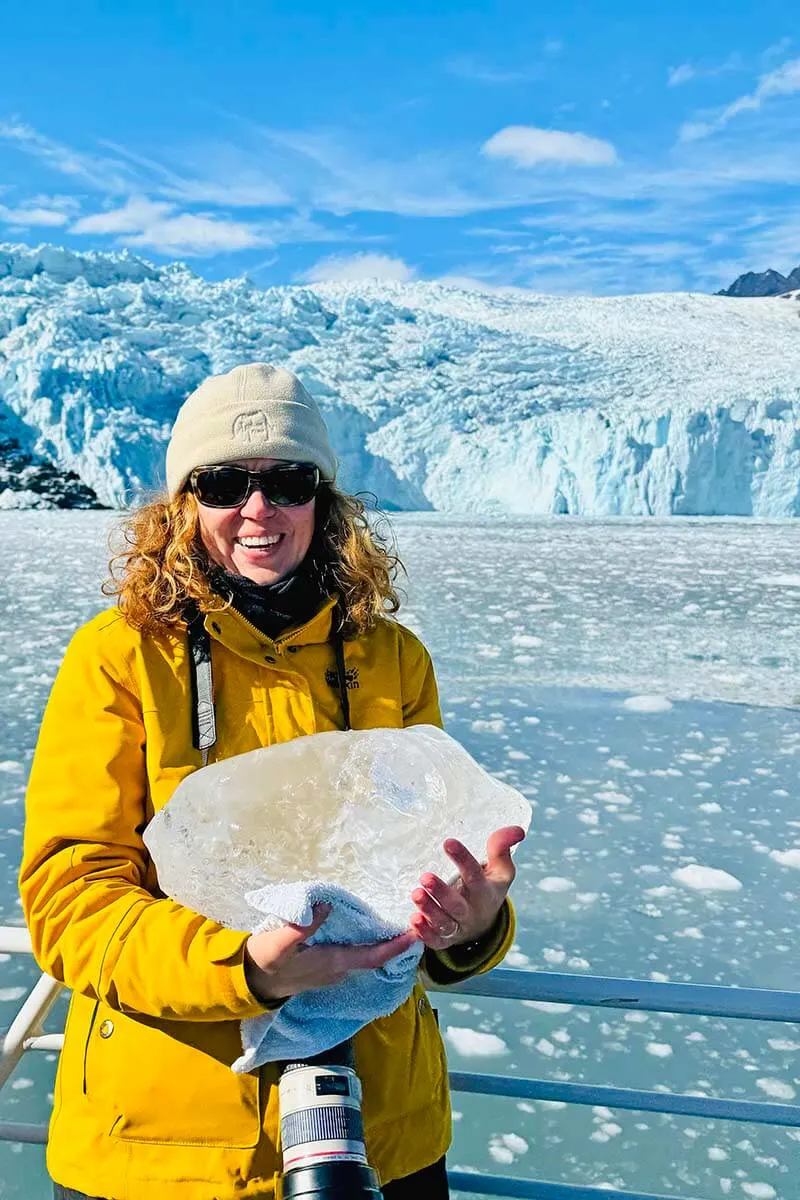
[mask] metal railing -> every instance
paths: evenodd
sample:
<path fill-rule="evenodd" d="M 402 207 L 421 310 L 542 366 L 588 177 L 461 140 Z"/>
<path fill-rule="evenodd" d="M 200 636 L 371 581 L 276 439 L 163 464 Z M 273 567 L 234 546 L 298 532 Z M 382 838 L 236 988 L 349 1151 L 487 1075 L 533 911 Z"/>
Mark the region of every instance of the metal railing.
<path fill-rule="evenodd" d="M 439 990 L 454 994 L 609 1008 L 781 1022 L 800 1022 L 800 993 L 761 989 L 658 982 L 497 968 L 491 972 Z M 748 1122 L 800 1128 L 800 1105 L 750 1101 L 595 1085 L 558 1082 L 522 1077 L 452 1071 L 449 1076 L 453 1090 L 471 1093 Z M 451 1187 L 462 1192 L 490 1196 L 519 1197 L 528 1200 L 677 1200 L 676 1197 L 453 1170 L 448 1172 Z M 63 986 L 42 974 L 22 1004 L 0 1045 L 0 1089 L 6 1083 L 24 1054 L 30 1050 L 59 1051 L 64 1035 L 43 1033 L 44 1023 Z M 44 1144 L 47 1137 L 47 1126 L 0 1122 L 0 1140 Z M 0 925 L 0 953 L 31 953 L 30 939 L 25 929 Z"/>

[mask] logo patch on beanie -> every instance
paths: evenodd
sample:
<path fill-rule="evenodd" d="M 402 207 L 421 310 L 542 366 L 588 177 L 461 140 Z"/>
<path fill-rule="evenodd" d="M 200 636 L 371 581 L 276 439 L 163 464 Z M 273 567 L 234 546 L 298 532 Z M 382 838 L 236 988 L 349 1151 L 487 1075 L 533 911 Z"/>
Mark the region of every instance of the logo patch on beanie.
<path fill-rule="evenodd" d="M 266 414 L 262 411 L 257 410 L 249 413 L 240 413 L 235 419 L 232 426 L 232 436 L 248 445 L 257 442 L 269 439 L 270 433 Z"/>

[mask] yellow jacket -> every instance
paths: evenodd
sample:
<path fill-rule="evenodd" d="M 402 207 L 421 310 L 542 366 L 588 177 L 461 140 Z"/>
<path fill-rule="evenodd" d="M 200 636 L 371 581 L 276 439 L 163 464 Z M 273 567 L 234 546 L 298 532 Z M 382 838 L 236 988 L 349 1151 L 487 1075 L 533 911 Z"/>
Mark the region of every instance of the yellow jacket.
<path fill-rule="evenodd" d="M 273 1196 L 279 1168 L 276 1072 L 272 1065 L 242 1076 L 229 1069 L 241 1049 L 238 1021 L 265 1011 L 245 981 L 243 955 L 248 932 L 228 930 L 163 896 L 140 835 L 183 778 L 202 764 L 192 745 L 191 690 L 185 630 L 157 636 L 139 634 L 113 609 L 78 630 L 68 649 L 45 712 L 29 784 L 21 886 L 23 904 L 39 966 L 72 989 L 50 1128 L 47 1165 L 56 1181 L 91 1195 L 118 1200 L 229 1200 Z M 233 610 L 210 615 L 218 738 L 211 761 L 341 725 L 340 705 L 330 632 L 331 602 L 306 624 L 272 642 Z M 369 1157 L 384 1182 L 413 1173 L 442 1156 L 450 1141 L 450 1118 L 446 1065 L 436 1017 L 420 983 L 398 1011 L 369 1025 L 355 1038 L 356 1064 L 363 1083 L 365 1132 Z M 396 727 L 441 721 L 433 671 L 427 651 L 411 632 L 388 618 L 346 647 L 352 727 Z M 425 956 L 429 974 L 444 982 L 496 965 L 513 939 L 513 915 L 508 904 L 481 961 L 462 964 L 443 954 Z"/>

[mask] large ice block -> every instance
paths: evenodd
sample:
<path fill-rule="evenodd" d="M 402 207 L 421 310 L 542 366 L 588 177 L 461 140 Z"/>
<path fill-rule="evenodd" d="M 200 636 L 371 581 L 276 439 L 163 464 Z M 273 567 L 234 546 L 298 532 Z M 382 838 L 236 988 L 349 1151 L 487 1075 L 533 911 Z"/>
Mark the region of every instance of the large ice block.
<path fill-rule="evenodd" d="M 247 903 L 246 895 L 268 884 L 320 881 L 338 884 L 360 899 L 389 924 L 405 927 L 414 908 L 409 896 L 425 870 L 450 880 L 455 870 L 441 847 L 447 837 L 459 838 L 482 861 L 489 832 L 512 823 L 528 828 L 532 807 L 521 793 L 490 776 L 459 743 L 435 726 L 416 726 L 405 729 L 377 729 L 315 734 L 211 764 L 187 777 L 150 823 L 143 837 L 157 868 L 160 886 L 173 899 L 229 927 L 248 930 L 263 923 L 263 914 Z"/>

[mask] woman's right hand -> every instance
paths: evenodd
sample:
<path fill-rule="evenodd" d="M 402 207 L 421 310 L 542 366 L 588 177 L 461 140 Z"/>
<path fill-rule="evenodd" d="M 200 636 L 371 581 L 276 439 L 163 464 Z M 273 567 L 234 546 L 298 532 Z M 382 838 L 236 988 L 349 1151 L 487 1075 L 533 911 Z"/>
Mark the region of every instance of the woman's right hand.
<path fill-rule="evenodd" d="M 321 904 L 314 907 L 314 918 L 308 926 L 288 924 L 277 930 L 253 934 L 245 944 L 245 971 L 248 985 L 255 996 L 263 1001 L 275 1001 L 309 990 L 328 986 L 339 982 L 353 971 L 375 969 L 409 949 L 419 938 L 411 929 L 389 940 L 376 943 L 347 945 L 335 943 L 309 946 L 305 943 L 322 925 L 330 913 L 330 906 Z"/>

